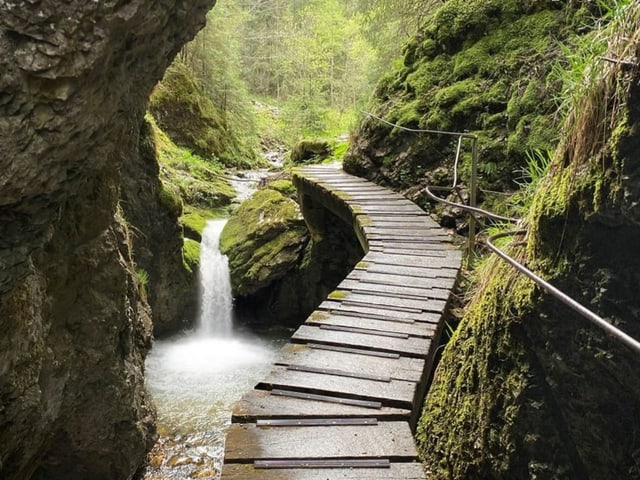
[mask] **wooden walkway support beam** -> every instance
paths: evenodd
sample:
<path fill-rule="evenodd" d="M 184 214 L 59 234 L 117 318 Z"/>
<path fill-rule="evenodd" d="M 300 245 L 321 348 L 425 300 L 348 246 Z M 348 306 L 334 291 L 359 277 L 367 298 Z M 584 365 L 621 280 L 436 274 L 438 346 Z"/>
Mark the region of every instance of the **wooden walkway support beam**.
<path fill-rule="evenodd" d="M 425 480 L 411 432 L 415 427 L 452 290 L 455 285 L 461 264 L 461 253 L 451 243 L 447 234 L 419 207 L 398 194 L 332 167 L 310 166 L 295 171 L 294 178 L 305 218 L 313 236 L 323 236 L 324 210 L 328 210 L 352 226 L 365 252 L 364 258 L 294 334 L 277 359 L 270 374 L 236 404 L 226 442 L 222 480 L 322 480 L 335 478 L 355 480 Z"/>

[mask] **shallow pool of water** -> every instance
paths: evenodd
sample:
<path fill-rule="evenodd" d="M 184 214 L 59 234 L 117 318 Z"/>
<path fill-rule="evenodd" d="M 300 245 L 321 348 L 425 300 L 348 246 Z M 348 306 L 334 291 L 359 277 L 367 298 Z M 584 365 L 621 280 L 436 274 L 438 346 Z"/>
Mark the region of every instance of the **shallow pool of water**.
<path fill-rule="evenodd" d="M 213 479 L 219 478 L 224 448 L 224 438 L 229 425 L 232 406 L 238 400 L 268 373 L 277 351 L 284 342 L 287 335 L 283 332 L 266 338 L 236 334 L 223 339 L 192 332 L 171 339 L 156 341 L 146 363 L 147 373 L 147 384 L 157 406 L 160 439 L 149 456 L 150 464 L 145 473 L 145 480 L 202 478 Z"/>

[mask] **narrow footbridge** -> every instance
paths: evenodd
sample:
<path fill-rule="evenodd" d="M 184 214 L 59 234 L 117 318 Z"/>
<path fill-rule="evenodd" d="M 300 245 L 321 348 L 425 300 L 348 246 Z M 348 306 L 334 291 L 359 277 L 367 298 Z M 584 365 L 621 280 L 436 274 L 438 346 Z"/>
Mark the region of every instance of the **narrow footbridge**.
<path fill-rule="evenodd" d="M 335 168 L 313 166 L 297 170 L 294 177 L 305 217 L 313 235 L 322 235 L 322 211 L 327 210 L 352 226 L 366 254 L 359 264 L 293 335 L 290 342 L 282 350 L 270 374 L 236 404 L 227 438 L 222 476 L 224 480 L 276 480 L 375 479 L 416 480 L 425 478 L 412 435 L 444 321 L 447 306 L 460 269 L 461 253 L 452 246 L 448 237 L 419 207 L 398 194 Z"/>

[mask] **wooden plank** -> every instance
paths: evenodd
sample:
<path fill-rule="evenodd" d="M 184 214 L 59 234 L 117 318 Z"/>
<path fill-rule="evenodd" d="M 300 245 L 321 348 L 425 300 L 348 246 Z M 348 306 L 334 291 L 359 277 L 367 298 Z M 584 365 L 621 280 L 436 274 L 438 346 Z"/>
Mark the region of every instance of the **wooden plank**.
<path fill-rule="evenodd" d="M 395 420 L 408 419 L 411 412 L 407 409 L 383 406 L 375 410 L 361 406 L 308 399 L 297 398 L 279 395 L 273 395 L 267 390 L 252 390 L 235 404 L 232 414 L 232 422 L 254 422 L 260 419 L 281 418 L 367 418 L 373 415 L 380 420 Z"/>
<path fill-rule="evenodd" d="M 402 339 L 408 339 L 411 335 L 401 332 L 395 332 L 384 329 L 376 328 L 369 328 L 358 325 L 354 326 L 350 326 L 330 324 L 321 324 L 318 326 L 322 329 L 350 333 L 356 333 Z"/>
<path fill-rule="evenodd" d="M 369 380 L 387 383 L 391 381 L 390 377 L 377 374 L 354 372 L 338 368 L 330 368 L 313 366 L 296 364 L 289 364 L 285 366 L 287 370 L 312 373 L 331 375 L 360 379 Z"/>
<path fill-rule="evenodd" d="M 356 280 L 347 278 L 337 286 L 337 290 L 346 290 L 364 293 L 379 293 L 387 295 L 393 295 L 408 298 L 428 298 L 444 300 L 448 300 L 451 294 L 451 289 L 433 288 L 426 286 L 424 288 L 398 285 L 375 282 L 369 282 L 365 280 Z"/>
<path fill-rule="evenodd" d="M 416 391 L 416 383 L 402 380 L 393 380 L 386 382 L 324 374 L 289 370 L 285 367 L 276 366 L 265 379 L 258 384 L 258 388 L 269 390 L 279 389 L 342 397 L 381 402 L 383 405 L 401 408 L 412 408 Z"/>
<path fill-rule="evenodd" d="M 430 258 L 416 257 L 401 255 L 383 254 L 376 252 L 369 252 L 363 259 L 363 261 L 379 264 L 386 264 L 402 266 L 422 267 L 433 268 L 446 268 L 459 269 L 461 262 L 461 252 L 454 250 L 447 250 L 447 258 Z"/>
<path fill-rule="evenodd" d="M 412 245 L 398 244 L 392 244 L 390 245 L 384 242 L 375 241 L 368 242 L 369 250 L 382 253 L 396 255 L 420 256 L 433 257 L 435 252 L 440 252 L 437 256 L 446 256 L 444 252 L 442 252 L 442 245 L 425 244 L 417 246 L 413 244 Z"/>
<path fill-rule="evenodd" d="M 319 460 L 313 459 L 277 460 L 258 460 L 254 461 L 254 469 L 312 469 L 322 468 L 333 469 L 338 468 L 342 469 L 349 468 L 389 468 L 390 464 L 389 459 L 377 459 L 349 459 L 331 460 L 323 459 Z"/>
<path fill-rule="evenodd" d="M 271 389 L 271 394 L 275 396 L 280 396 L 288 398 L 293 398 L 339 404 L 356 406 L 361 407 L 378 410 L 382 408 L 382 404 L 381 401 L 361 399 L 349 397 L 341 397 L 328 395 L 325 393 L 312 393 L 304 391 L 300 391 L 287 389 Z"/>
<path fill-rule="evenodd" d="M 357 281 L 369 283 L 377 283 L 385 285 L 401 286 L 404 285 L 414 288 L 424 288 L 428 289 L 433 288 L 444 290 L 450 290 L 455 284 L 455 275 L 451 274 L 451 270 L 441 270 L 435 269 L 428 271 L 428 275 L 418 277 L 379 273 L 367 270 L 355 269 L 346 277 L 345 281 Z M 449 273 L 449 277 L 438 277 L 442 273 Z"/>
<path fill-rule="evenodd" d="M 244 463 L 269 459 L 346 459 L 369 458 L 387 458 L 394 461 L 417 461 L 417 454 L 407 422 L 381 422 L 376 425 L 358 426 L 295 427 L 284 429 L 260 428 L 252 424 L 232 424 L 227 435 L 225 454 L 225 463 Z"/>
<path fill-rule="evenodd" d="M 446 301 L 436 299 L 422 298 L 399 298 L 395 296 L 386 296 L 382 293 L 377 295 L 354 292 L 346 290 L 336 290 L 329 295 L 330 299 L 337 300 L 346 305 L 384 306 L 396 309 L 400 311 L 413 312 L 429 311 L 442 313 L 446 305 Z"/>
<path fill-rule="evenodd" d="M 387 308 L 383 306 L 372 306 L 348 304 L 339 301 L 331 300 L 324 300 L 317 310 L 346 315 L 366 317 L 376 319 L 397 321 L 410 320 L 420 322 L 439 323 L 442 317 L 441 313 L 424 311 L 416 312 L 403 311 L 393 308 Z"/>
<path fill-rule="evenodd" d="M 371 417 L 363 417 L 361 418 L 314 418 L 292 419 L 261 419 L 256 421 L 256 426 L 261 427 L 280 427 L 303 426 L 319 426 L 342 425 L 374 425 L 378 423 L 378 419 Z"/>
<path fill-rule="evenodd" d="M 403 355 L 421 358 L 426 358 L 430 350 L 430 340 L 418 337 L 411 337 L 407 339 L 399 339 L 365 334 L 333 331 L 305 324 L 300 327 L 293 335 L 292 340 L 299 342 L 308 342 L 323 343 L 333 345 L 353 346 L 361 348 L 385 351 L 397 353 Z"/>
<path fill-rule="evenodd" d="M 420 359 L 407 357 L 387 358 L 376 357 L 346 352 L 315 349 L 303 344 L 287 344 L 282 350 L 276 364 L 281 365 L 306 365 L 319 368 L 336 369 L 367 375 L 378 375 L 385 376 L 395 379 L 417 382 L 421 379 L 424 368 L 424 360 Z"/>
<path fill-rule="evenodd" d="M 364 260 L 357 264 L 356 269 L 365 270 L 372 273 L 377 273 L 408 276 L 419 277 L 429 276 L 429 272 L 435 272 L 434 276 L 444 278 L 448 277 L 453 278 L 457 277 L 459 270 L 451 268 L 433 268 L 418 266 L 410 266 L 368 262 Z"/>
<path fill-rule="evenodd" d="M 225 464 L 222 471 L 222 480 L 326 480 L 330 479 L 351 480 L 427 480 L 421 463 L 391 463 L 388 469 L 373 468 L 345 469 L 320 469 L 306 470 L 292 469 L 270 470 L 256 470 L 252 464 Z"/>
<path fill-rule="evenodd" d="M 372 330 L 394 332 L 405 334 L 411 336 L 428 338 L 432 337 L 435 329 L 434 325 L 427 323 L 411 321 L 404 321 L 400 322 L 392 320 L 386 320 L 367 318 L 316 311 L 309 316 L 305 323 L 311 325 L 329 325 L 366 328 Z"/>

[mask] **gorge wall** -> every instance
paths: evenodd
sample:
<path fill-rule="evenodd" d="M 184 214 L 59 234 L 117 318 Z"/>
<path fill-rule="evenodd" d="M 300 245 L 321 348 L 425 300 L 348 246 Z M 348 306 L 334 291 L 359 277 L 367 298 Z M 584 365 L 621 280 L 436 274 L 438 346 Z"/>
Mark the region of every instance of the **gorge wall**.
<path fill-rule="evenodd" d="M 150 345 L 150 320 L 131 258 L 130 233 L 118 206 L 122 165 L 138 155 L 138 138 L 147 96 L 181 46 L 197 32 L 214 0 L 152 2 L 145 0 L 95 2 L 42 0 L 0 3 L 0 210 L 0 390 L 0 474 L 1 478 L 94 479 L 132 478 L 154 439 L 154 412 L 143 384 L 144 356 Z"/>

